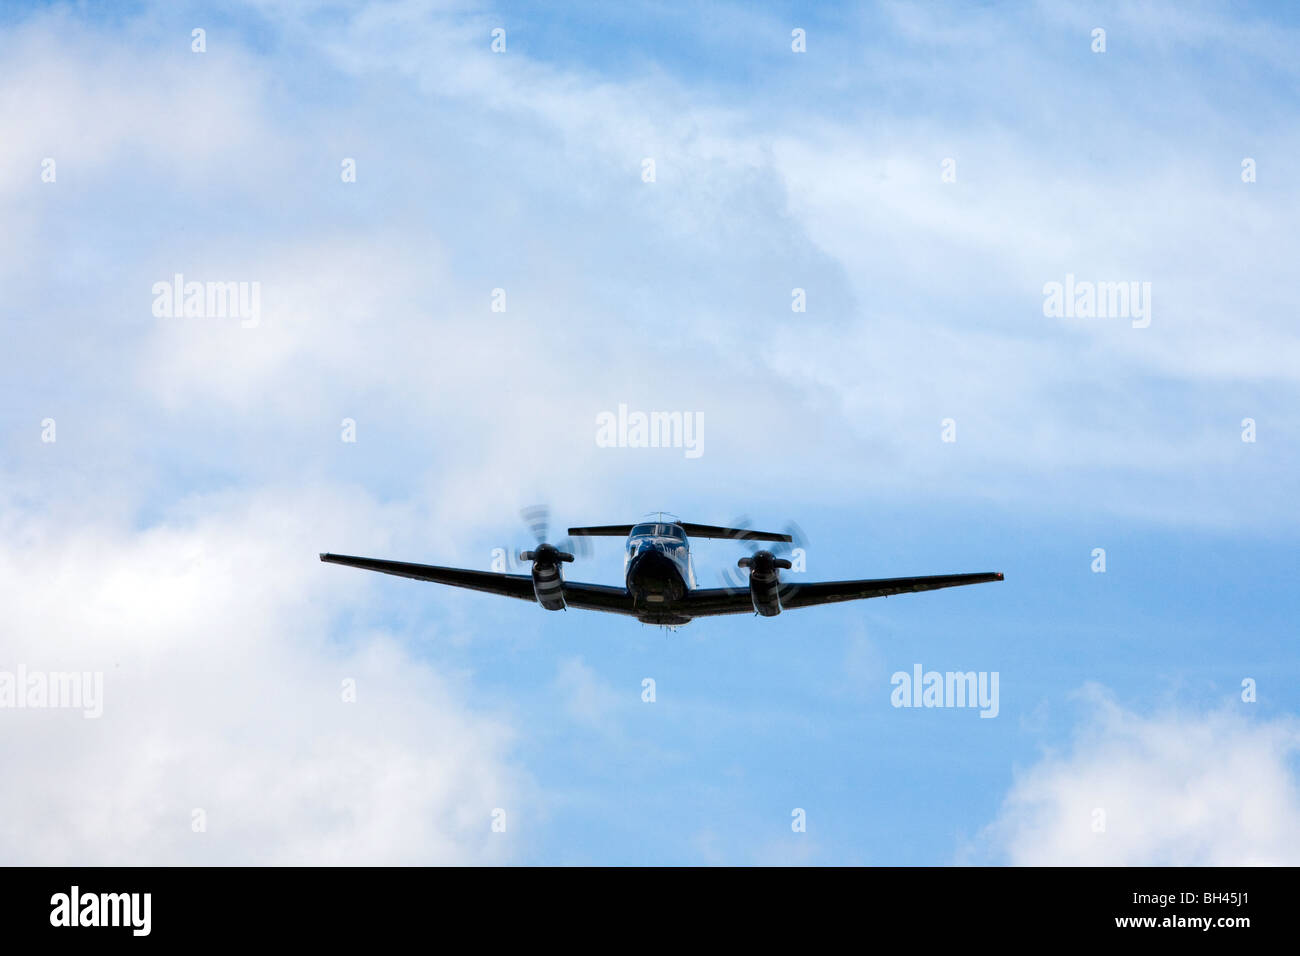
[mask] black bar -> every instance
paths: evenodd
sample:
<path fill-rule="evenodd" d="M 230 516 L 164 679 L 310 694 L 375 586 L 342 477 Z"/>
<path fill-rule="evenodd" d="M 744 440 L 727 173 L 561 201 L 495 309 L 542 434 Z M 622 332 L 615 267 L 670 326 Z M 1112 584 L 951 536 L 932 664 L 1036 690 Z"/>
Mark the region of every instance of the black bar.
<path fill-rule="evenodd" d="M 1195 868 L 1086 869 L 1082 868 L 677 869 L 171 868 L 12 868 L 0 870 L 0 926 L 7 941 L 56 942 L 71 935 L 79 942 L 161 940 L 165 945 L 283 940 L 336 947 L 348 942 L 402 942 L 414 930 L 428 948 L 488 944 L 518 934 L 532 946 L 541 946 L 558 931 L 586 939 L 600 926 L 609 947 L 646 940 L 668 945 L 711 937 L 768 942 L 785 931 L 806 941 L 832 934 L 873 946 L 901 933 L 920 952 L 939 942 L 975 943 L 1090 939 L 1186 942 L 1197 938 L 1228 946 L 1284 932 L 1290 925 L 1295 869 Z M 104 912 L 118 911 L 120 926 L 56 926 L 60 893 L 71 903 L 71 887 L 76 886 L 84 915 L 101 909 L 98 894 L 139 894 L 132 909 L 117 895 Z M 148 935 L 142 931 L 145 893 L 149 898 Z M 1152 925 L 1119 924 L 1153 918 Z"/>

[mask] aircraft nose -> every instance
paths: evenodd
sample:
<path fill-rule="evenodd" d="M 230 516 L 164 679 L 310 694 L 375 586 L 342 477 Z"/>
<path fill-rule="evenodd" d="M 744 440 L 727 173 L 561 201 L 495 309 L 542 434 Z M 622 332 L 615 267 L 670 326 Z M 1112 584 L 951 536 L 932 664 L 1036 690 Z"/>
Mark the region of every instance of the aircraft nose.
<path fill-rule="evenodd" d="M 628 570 L 629 586 L 660 591 L 670 589 L 677 574 L 677 569 L 673 562 L 664 552 L 657 550 L 644 550 L 631 563 Z"/>
<path fill-rule="evenodd" d="M 632 566 L 643 573 L 657 576 L 667 573 L 673 566 L 672 562 L 662 550 L 656 549 L 647 549 L 640 552 L 632 562 Z"/>

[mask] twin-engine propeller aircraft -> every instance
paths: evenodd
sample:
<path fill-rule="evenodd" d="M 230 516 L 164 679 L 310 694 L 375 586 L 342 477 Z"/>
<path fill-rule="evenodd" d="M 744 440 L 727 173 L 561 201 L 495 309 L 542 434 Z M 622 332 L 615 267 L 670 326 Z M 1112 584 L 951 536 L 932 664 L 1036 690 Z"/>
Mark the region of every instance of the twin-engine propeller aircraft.
<path fill-rule="evenodd" d="M 534 515 L 534 532 L 540 542 L 534 550 L 520 552 L 520 560 L 532 562 L 531 575 L 479 571 L 322 553 L 322 561 L 533 601 L 550 611 L 571 607 L 628 615 L 644 623 L 676 627 L 700 617 L 751 612 L 770 618 L 788 609 L 1003 580 L 1003 573 L 992 572 L 810 583 L 781 582 L 779 570 L 791 568 L 791 562 L 763 549 L 738 560 L 738 567 L 749 569 L 748 587 L 697 588 L 689 547 L 689 537 L 790 543 L 790 535 L 658 519 L 639 524 L 569 528 L 570 537 L 603 536 L 626 537 L 624 588 L 564 581 L 561 564 L 574 561 L 574 554 L 545 542 L 547 519 Z"/>

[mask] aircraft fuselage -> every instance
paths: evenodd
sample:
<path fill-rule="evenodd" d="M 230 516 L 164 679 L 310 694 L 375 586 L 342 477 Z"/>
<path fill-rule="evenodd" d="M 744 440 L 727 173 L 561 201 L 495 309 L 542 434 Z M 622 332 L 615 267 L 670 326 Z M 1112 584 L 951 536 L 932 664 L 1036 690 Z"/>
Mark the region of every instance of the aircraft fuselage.
<path fill-rule="evenodd" d="M 689 622 L 690 618 L 674 610 L 674 606 L 683 599 L 688 591 L 696 586 L 687 536 L 679 525 L 663 521 L 645 523 L 634 526 L 626 541 L 625 573 L 627 592 L 633 596 L 638 618 L 646 623 L 677 625 Z"/>

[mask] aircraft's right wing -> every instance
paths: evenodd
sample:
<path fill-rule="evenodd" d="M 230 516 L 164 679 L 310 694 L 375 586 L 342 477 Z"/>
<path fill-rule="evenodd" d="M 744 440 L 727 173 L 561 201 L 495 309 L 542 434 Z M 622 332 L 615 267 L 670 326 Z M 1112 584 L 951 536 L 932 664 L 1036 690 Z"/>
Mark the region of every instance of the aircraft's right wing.
<path fill-rule="evenodd" d="M 1003 574 L 996 572 L 808 583 L 804 584 L 781 581 L 781 606 L 786 610 L 823 604 L 887 596 L 1003 580 Z M 748 587 L 693 590 L 689 591 L 683 604 L 684 613 L 696 617 L 752 612 L 753 608 Z"/>
<path fill-rule="evenodd" d="M 322 553 L 321 561 L 436 583 L 507 596 L 534 602 L 536 598 L 531 575 L 509 574 Z M 631 615 L 636 613 L 631 596 L 622 588 L 565 581 L 563 591 L 566 605 L 570 607 Z"/>

